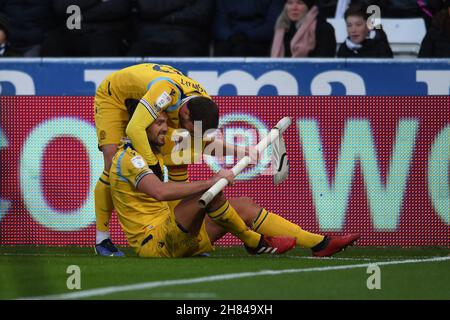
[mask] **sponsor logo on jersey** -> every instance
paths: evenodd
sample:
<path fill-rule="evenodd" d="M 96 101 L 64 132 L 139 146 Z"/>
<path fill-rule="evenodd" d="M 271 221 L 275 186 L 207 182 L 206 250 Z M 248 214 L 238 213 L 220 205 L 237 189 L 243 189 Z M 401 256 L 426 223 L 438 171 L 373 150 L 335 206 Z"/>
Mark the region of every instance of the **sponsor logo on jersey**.
<path fill-rule="evenodd" d="M 172 102 L 172 97 L 165 91 L 157 98 L 155 106 L 157 112 L 161 112 L 162 109 Z"/>
<path fill-rule="evenodd" d="M 131 160 L 132 163 L 135 168 L 140 169 L 144 167 L 145 167 L 145 162 L 141 155 L 140 157 L 138 154 L 138 156 L 134 156 Z"/>

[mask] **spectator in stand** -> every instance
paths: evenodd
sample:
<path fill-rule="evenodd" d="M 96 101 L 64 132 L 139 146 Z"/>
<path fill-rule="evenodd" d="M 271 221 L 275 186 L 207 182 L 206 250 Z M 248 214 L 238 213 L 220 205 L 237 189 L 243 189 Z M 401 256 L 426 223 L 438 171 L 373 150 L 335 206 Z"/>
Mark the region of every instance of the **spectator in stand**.
<path fill-rule="evenodd" d="M 318 9 L 313 0 L 287 0 L 284 7 L 275 24 L 275 33 L 272 45 L 271 57 L 334 57 L 336 50 L 336 41 L 334 29 L 324 18 L 320 16 Z"/>
<path fill-rule="evenodd" d="M 9 31 L 9 24 L 8 20 L 5 15 L 4 15 L 0 13 L 0 57 L 5 57 L 18 56 L 20 55 L 12 50 L 11 49 L 8 41 Z"/>
<path fill-rule="evenodd" d="M 127 35 L 129 37 L 131 24 L 130 19 L 131 6 L 129 0 L 53 0 L 53 8 L 56 18 L 56 25 L 49 33 L 43 45 L 42 56 L 67 56 L 71 57 L 90 56 L 121 56 L 125 54 L 128 49 L 127 44 Z M 72 5 L 80 6 L 81 12 L 81 20 L 80 29 L 74 28 L 69 29 L 67 24 L 68 18 L 72 15 L 67 13 L 67 8 Z"/>
<path fill-rule="evenodd" d="M 429 28 L 422 42 L 421 47 L 419 51 L 418 58 L 450 58 L 450 0 L 446 0 L 442 9 L 433 17 L 432 24 Z"/>
<path fill-rule="evenodd" d="M 359 5 L 351 5 L 345 12 L 344 16 L 346 21 L 348 37 L 340 46 L 337 53 L 337 57 L 344 58 L 392 58 L 393 54 L 386 35 L 383 29 L 369 28 L 367 21 L 369 14 L 366 13 L 366 7 Z"/>
<path fill-rule="evenodd" d="M 135 56 L 163 56 L 182 57 L 209 56 L 210 46 L 210 35 L 211 23 L 214 7 L 214 0 L 155 0 L 151 1 L 145 0 L 137 0 L 137 37 L 128 55 Z"/>
<path fill-rule="evenodd" d="M 270 45 L 273 34 L 273 26 L 280 11 L 282 10 L 283 4 L 282 0 L 216 0 L 215 20 L 213 25 L 214 49 L 214 56 L 237 56 L 246 57 L 251 56 L 255 57 L 262 56 L 268 57 L 270 53 Z"/>
<path fill-rule="evenodd" d="M 8 40 L 11 47 L 7 50 L 12 50 L 26 57 L 35 57 L 39 56 L 42 42 L 49 27 L 52 19 L 51 0 L 0 0 L 0 12 L 4 14 L 9 20 L 9 29 Z"/>

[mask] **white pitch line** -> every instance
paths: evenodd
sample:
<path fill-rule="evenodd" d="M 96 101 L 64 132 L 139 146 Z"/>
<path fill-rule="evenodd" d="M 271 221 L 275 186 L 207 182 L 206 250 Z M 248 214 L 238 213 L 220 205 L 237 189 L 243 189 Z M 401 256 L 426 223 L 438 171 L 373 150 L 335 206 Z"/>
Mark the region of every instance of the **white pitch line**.
<path fill-rule="evenodd" d="M 283 256 L 283 257 L 291 259 L 300 259 L 311 260 L 315 260 L 317 261 L 318 259 L 327 261 L 374 261 L 378 259 L 372 258 L 356 258 L 358 257 L 353 258 L 335 257 L 321 257 L 321 258 L 309 256 L 292 256 L 287 255 Z"/>
<path fill-rule="evenodd" d="M 48 300 L 71 299 L 76 299 L 87 298 L 95 296 L 102 296 L 122 292 L 143 290 L 152 288 L 173 286 L 200 283 L 221 281 L 252 277 L 277 275 L 294 273 L 345 270 L 359 268 L 366 268 L 371 265 L 375 264 L 379 266 L 388 265 L 411 264 L 430 262 L 450 261 L 450 257 L 436 257 L 428 259 L 415 259 L 392 261 L 383 261 L 368 263 L 337 266 L 316 267 L 297 269 L 271 270 L 263 270 L 256 272 L 249 272 L 226 274 L 187 279 L 180 279 L 148 282 L 129 285 L 106 287 L 75 292 L 52 295 L 18 298 L 21 300 Z"/>

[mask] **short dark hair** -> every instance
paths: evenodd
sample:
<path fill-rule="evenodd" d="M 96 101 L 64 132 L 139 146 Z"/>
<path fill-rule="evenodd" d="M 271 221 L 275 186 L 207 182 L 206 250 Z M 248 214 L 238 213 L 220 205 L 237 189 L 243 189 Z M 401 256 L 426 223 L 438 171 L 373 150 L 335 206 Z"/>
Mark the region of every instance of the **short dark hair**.
<path fill-rule="evenodd" d="M 344 16 L 345 20 L 350 16 L 357 16 L 362 18 L 365 20 L 367 20 L 368 19 L 370 15 L 367 13 L 366 12 L 366 7 L 363 5 L 359 3 L 355 3 L 357 4 L 350 5 L 346 11 L 345 10 Z"/>
<path fill-rule="evenodd" d="M 190 113 L 190 117 L 193 122 L 198 121 L 202 121 L 202 135 L 206 131 L 210 129 L 217 129 L 219 121 L 219 109 L 216 103 L 212 99 L 205 97 L 195 97 L 188 101 L 187 106 Z"/>

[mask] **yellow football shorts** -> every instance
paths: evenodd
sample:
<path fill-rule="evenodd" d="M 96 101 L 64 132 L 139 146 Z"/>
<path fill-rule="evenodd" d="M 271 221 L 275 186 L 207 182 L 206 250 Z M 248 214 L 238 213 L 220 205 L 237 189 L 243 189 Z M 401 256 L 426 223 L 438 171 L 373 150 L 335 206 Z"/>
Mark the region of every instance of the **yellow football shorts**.
<path fill-rule="evenodd" d="M 188 257 L 195 256 L 204 253 L 213 251 L 214 248 L 209 239 L 206 229 L 205 221 L 204 221 L 198 236 L 194 236 L 182 230 L 177 224 L 172 209 L 171 213 L 167 216 L 166 220 L 148 232 L 142 246 L 137 251 L 139 257 L 163 257 L 167 258 Z M 171 203 L 170 208 L 174 207 L 179 202 L 175 201 Z"/>
<path fill-rule="evenodd" d="M 125 130 L 129 121 L 129 115 L 125 106 L 123 105 L 112 96 L 110 86 L 110 82 L 107 77 L 100 85 L 97 90 L 94 100 L 94 117 L 98 142 L 99 147 L 109 144 L 119 144 L 122 137 L 126 136 Z"/>

